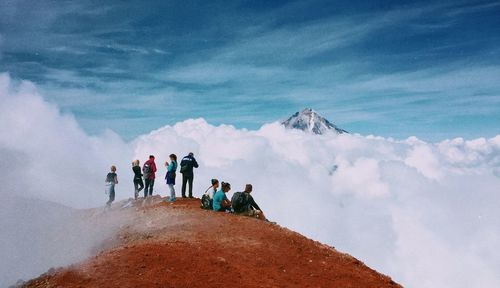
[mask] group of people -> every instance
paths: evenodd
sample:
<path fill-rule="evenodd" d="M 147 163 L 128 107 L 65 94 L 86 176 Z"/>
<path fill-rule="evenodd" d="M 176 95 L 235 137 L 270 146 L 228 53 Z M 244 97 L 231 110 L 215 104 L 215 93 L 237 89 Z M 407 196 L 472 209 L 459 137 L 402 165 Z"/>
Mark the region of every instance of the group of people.
<path fill-rule="evenodd" d="M 251 184 L 247 184 L 243 192 L 236 192 L 230 201 L 226 195 L 231 189 L 231 185 L 226 182 L 220 182 L 216 179 L 211 179 L 211 185 L 205 192 L 202 198 L 202 208 L 209 209 L 219 212 L 228 212 L 246 216 L 253 217 L 263 220 L 267 220 L 264 214 L 251 195 L 253 189 Z M 134 191 L 134 200 L 138 199 L 140 191 L 144 190 L 144 198 L 152 196 L 155 183 L 157 168 L 154 155 L 150 155 L 148 159 L 141 168 L 139 160 L 134 160 L 132 164 Z M 193 153 L 191 152 L 181 160 L 180 167 L 180 172 L 182 175 L 182 185 L 181 192 L 183 198 L 193 198 L 193 191 L 194 169 L 199 167 Z M 177 156 L 174 154 L 169 154 L 169 161 L 165 162 L 166 171 L 165 180 L 170 192 L 170 196 L 167 200 L 172 202 L 176 201 L 176 192 L 174 186 L 176 182 L 176 174 L 178 166 L 177 161 Z M 117 168 L 113 165 L 106 177 L 105 183 L 106 187 L 105 193 L 109 195 L 109 199 L 106 204 L 109 207 L 115 198 L 115 185 L 118 184 L 118 177 L 116 172 Z M 188 194 L 186 197 L 186 190 L 188 190 Z"/>
<path fill-rule="evenodd" d="M 230 183 L 224 182 L 219 183 L 218 179 L 211 179 L 211 186 L 206 191 L 201 200 L 202 202 L 202 208 L 206 209 L 210 209 L 217 212 L 221 212 L 234 213 L 238 215 L 253 217 L 261 220 L 268 221 L 261 209 L 255 201 L 252 195 L 253 187 L 251 184 L 246 184 L 244 191 L 234 193 L 230 201 L 227 196 L 227 194 L 231 189 Z"/>
<path fill-rule="evenodd" d="M 152 196 L 155 183 L 157 168 L 154 155 L 150 155 L 148 159 L 141 168 L 139 159 L 132 162 L 132 170 L 134 174 L 133 180 L 134 188 L 134 199 L 137 200 L 141 191 L 144 190 L 144 198 Z M 180 164 L 180 171 L 182 175 L 182 198 L 193 198 L 192 190 L 193 190 L 194 169 L 199 167 L 193 153 L 190 153 L 183 158 Z M 178 167 L 176 154 L 170 154 L 169 157 L 170 162 L 166 160 L 165 165 L 167 171 L 165 177 L 166 184 L 169 187 L 170 193 L 169 201 L 176 201 L 176 194 L 174 186 L 175 184 L 177 167 Z M 118 178 L 116 172 L 116 166 L 112 165 L 111 171 L 107 174 L 105 182 L 106 184 L 106 193 L 110 196 L 106 206 L 111 205 L 115 198 L 115 185 L 118 184 Z M 188 196 L 186 196 L 187 185 L 189 185 Z"/>

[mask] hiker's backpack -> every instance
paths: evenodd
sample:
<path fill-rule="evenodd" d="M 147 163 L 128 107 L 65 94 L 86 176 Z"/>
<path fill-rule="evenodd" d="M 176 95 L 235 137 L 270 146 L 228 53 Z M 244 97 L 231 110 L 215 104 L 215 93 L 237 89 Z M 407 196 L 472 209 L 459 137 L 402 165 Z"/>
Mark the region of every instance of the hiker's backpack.
<path fill-rule="evenodd" d="M 143 175 L 144 179 L 148 179 L 149 177 L 150 171 L 151 173 L 151 168 L 149 164 L 147 163 L 145 163 L 143 167 Z"/>
<path fill-rule="evenodd" d="M 248 204 L 249 201 L 247 193 L 243 192 L 238 192 L 234 193 L 231 199 L 232 205 L 233 210 L 238 213 L 241 212 L 243 212 L 247 210 L 249 203 Z"/>
<path fill-rule="evenodd" d="M 183 164 L 185 165 L 181 165 L 180 169 L 180 173 L 184 173 L 188 172 L 189 169 L 188 164 Z"/>
<path fill-rule="evenodd" d="M 201 199 L 201 207 L 202 209 L 211 210 L 213 209 L 212 202 L 208 194 L 204 194 Z"/>

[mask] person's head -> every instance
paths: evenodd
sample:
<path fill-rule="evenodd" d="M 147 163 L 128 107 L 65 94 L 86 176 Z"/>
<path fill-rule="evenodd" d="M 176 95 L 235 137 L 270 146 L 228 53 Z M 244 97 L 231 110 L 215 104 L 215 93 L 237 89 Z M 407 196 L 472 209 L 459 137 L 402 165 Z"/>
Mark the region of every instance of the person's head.
<path fill-rule="evenodd" d="M 154 155 L 150 155 L 149 158 L 150 160 L 154 160 L 155 159 Z"/>
<path fill-rule="evenodd" d="M 253 189 L 253 188 L 251 184 L 246 184 L 244 192 L 251 193 Z"/>
<path fill-rule="evenodd" d="M 211 179 L 211 183 L 214 188 L 217 189 L 219 187 L 219 183 L 218 179 Z"/>
<path fill-rule="evenodd" d="M 135 159 L 132 163 L 132 166 L 139 166 L 140 165 L 140 161 L 136 159 L 136 161 Z"/>
<path fill-rule="evenodd" d="M 193 157 L 194 157 L 194 153 L 193 152 L 189 152 L 188 156 Z"/>
<path fill-rule="evenodd" d="M 171 161 L 177 161 L 177 156 L 174 154 L 170 154 L 169 157 Z"/>
<path fill-rule="evenodd" d="M 110 170 L 112 171 L 110 172 L 116 172 L 116 166 L 112 165 L 114 166 L 111 166 Z"/>
<path fill-rule="evenodd" d="M 221 183 L 221 188 L 224 193 L 226 193 L 230 191 L 231 187 L 230 183 L 224 182 Z"/>

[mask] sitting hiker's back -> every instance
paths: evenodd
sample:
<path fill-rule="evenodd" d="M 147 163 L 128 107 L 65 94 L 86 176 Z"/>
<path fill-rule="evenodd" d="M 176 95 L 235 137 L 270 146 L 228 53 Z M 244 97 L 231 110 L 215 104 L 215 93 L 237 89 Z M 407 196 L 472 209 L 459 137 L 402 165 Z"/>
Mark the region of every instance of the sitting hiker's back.
<path fill-rule="evenodd" d="M 249 193 L 241 192 L 237 192 L 235 193 L 234 193 L 231 199 L 232 205 L 232 207 L 235 213 L 242 213 L 251 209 L 250 204 L 250 199 L 251 195 Z"/>
<path fill-rule="evenodd" d="M 250 194 L 252 192 L 253 188 L 251 184 L 247 184 L 243 192 L 237 192 L 233 195 L 232 200 L 232 207 L 236 214 L 245 216 L 254 217 L 263 220 L 267 220 L 264 214 L 253 198 Z"/>

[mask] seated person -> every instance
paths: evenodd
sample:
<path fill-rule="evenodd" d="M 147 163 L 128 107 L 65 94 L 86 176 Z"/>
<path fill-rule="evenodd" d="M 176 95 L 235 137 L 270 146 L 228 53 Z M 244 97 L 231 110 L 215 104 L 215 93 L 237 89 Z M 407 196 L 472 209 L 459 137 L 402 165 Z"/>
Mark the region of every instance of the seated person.
<path fill-rule="evenodd" d="M 246 184 L 244 192 L 237 192 L 233 197 L 233 208 L 236 214 L 245 216 L 252 217 L 262 220 L 267 221 L 267 219 L 262 211 L 253 198 L 250 194 L 252 192 L 253 188 L 251 184 Z M 240 198 L 238 200 L 235 198 Z"/>
<path fill-rule="evenodd" d="M 201 208 L 203 209 L 207 209 L 212 210 L 213 208 L 213 198 L 219 186 L 219 181 L 216 179 L 211 179 L 211 185 L 205 192 L 201 199 Z"/>
<path fill-rule="evenodd" d="M 205 194 L 209 196 L 210 199 L 214 199 L 213 198 L 219 187 L 219 183 L 218 179 L 211 179 L 211 185 L 205 192 Z"/>
<path fill-rule="evenodd" d="M 213 210 L 216 211 L 221 212 L 230 211 L 231 206 L 231 202 L 228 199 L 226 193 L 230 191 L 231 187 L 229 183 L 223 182 L 221 184 L 221 190 L 217 191 L 214 195 L 213 200 Z"/>

